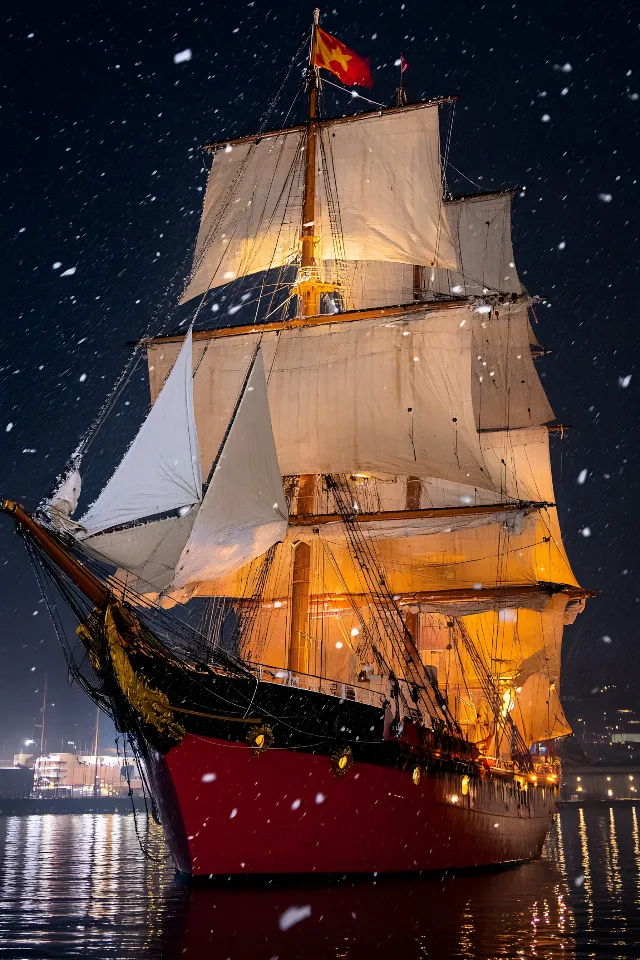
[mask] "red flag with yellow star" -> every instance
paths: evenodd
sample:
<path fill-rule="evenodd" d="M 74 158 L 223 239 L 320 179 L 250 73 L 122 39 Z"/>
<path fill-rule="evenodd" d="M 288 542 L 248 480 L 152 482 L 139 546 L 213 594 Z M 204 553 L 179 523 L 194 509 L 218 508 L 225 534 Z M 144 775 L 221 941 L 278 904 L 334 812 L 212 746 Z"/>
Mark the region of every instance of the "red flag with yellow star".
<path fill-rule="evenodd" d="M 368 88 L 374 86 L 368 59 L 362 58 L 333 36 L 316 26 L 315 41 L 313 59 L 313 65 L 331 71 L 345 85 L 358 85 Z"/>

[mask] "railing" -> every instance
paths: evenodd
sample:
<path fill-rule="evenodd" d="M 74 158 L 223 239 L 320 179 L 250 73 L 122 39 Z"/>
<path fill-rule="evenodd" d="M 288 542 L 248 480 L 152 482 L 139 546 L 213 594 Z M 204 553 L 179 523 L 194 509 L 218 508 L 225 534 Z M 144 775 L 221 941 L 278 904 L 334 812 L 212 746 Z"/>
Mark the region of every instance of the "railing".
<path fill-rule="evenodd" d="M 305 690 L 335 697 L 344 700 L 363 703 L 381 708 L 387 698 L 386 692 L 373 690 L 363 686 L 334 680 L 324 677 L 258 664 L 247 664 L 259 681 L 277 683 L 287 687 Z"/>
<path fill-rule="evenodd" d="M 548 758 L 542 761 L 534 756 L 533 761 L 534 774 L 540 779 L 545 778 L 551 782 L 555 782 L 559 781 L 561 773 L 561 761 L 557 758 Z"/>

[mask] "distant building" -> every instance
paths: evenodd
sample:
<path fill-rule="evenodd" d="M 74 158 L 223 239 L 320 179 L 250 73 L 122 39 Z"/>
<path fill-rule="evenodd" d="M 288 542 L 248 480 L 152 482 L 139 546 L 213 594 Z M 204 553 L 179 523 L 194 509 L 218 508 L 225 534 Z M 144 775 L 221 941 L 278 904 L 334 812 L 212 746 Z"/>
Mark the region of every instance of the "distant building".
<path fill-rule="evenodd" d="M 596 761 L 623 764 L 640 761 L 640 712 L 635 705 L 635 697 L 627 690 L 623 691 L 614 685 L 607 685 L 593 689 L 588 697 L 577 698 L 569 697 L 564 698 L 563 704 L 576 739 L 580 742 L 587 756 Z"/>
<path fill-rule="evenodd" d="M 640 799 L 640 765 L 636 764 L 622 768 L 618 766 L 576 765 L 566 765 L 563 771 L 560 799 L 583 802 L 596 801 L 630 800 Z"/>
<path fill-rule="evenodd" d="M 142 785 L 136 765 L 132 760 L 127 760 L 125 767 L 121 758 L 106 756 L 84 756 L 68 753 L 42 755 L 35 760 L 34 773 L 34 792 L 40 796 L 94 796 L 94 782 L 97 781 L 97 791 L 99 796 L 123 796 L 128 793 L 129 785 L 126 774 L 128 768 L 131 785 L 135 792 L 139 792 Z"/>
<path fill-rule="evenodd" d="M 19 753 L 13 755 L 13 763 L 14 767 L 26 767 L 33 769 L 35 761 L 35 754 L 29 753 Z"/>

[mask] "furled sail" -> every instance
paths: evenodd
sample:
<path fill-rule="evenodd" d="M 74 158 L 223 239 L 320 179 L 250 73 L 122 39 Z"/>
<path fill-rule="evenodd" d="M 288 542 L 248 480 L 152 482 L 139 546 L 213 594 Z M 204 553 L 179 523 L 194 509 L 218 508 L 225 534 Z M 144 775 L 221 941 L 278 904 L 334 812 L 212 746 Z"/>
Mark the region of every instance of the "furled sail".
<path fill-rule="evenodd" d="M 439 477 L 491 489 L 493 484 L 485 468 L 474 420 L 471 393 L 471 316 L 466 305 L 443 311 L 433 311 L 401 318 L 388 318 L 293 328 L 261 335 L 265 366 L 269 373 L 269 402 L 278 457 L 282 475 L 338 473 L 365 471 Z M 194 348 L 196 416 L 203 474 L 210 468 L 229 420 L 231 398 L 235 397 L 259 334 L 247 334 L 196 341 Z M 148 352 L 152 400 L 179 350 L 179 341 L 149 343 Z"/>
<path fill-rule="evenodd" d="M 201 499 L 201 478 L 197 436 L 193 405 L 192 335 L 189 329 L 171 372 L 163 384 L 157 400 L 118 467 L 98 498 L 79 521 L 89 534 L 193 505 Z"/>
<path fill-rule="evenodd" d="M 366 259 L 454 268 L 456 260 L 441 197 L 438 106 L 424 104 L 372 115 L 320 122 L 320 145 L 316 153 L 316 225 L 318 259 L 362 260 Z M 298 254 L 304 186 L 304 134 L 300 128 L 222 146 L 216 150 L 207 188 L 191 276 L 183 295 L 183 302 L 238 277 L 293 263 Z M 339 227 L 335 220 L 335 209 L 339 209 Z"/>
<path fill-rule="evenodd" d="M 494 293 L 519 294 L 524 292 L 515 267 L 511 236 L 511 203 L 513 191 L 448 200 L 444 205 L 448 231 L 451 236 L 455 258 L 455 267 L 451 268 L 435 265 L 432 269 L 421 267 L 423 260 L 416 259 L 417 270 L 409 263 L 386 263 L 381 260 L 368 257 L 326 260 L 325 276 L 340 283 L 340 294 L 344 309 L 364 309 L 372 307 L 410 303 L 416 298 L 430 298 L 436 294 L 459 296 L 481 296 Z"/>
<path fill-rule="evenodd" d="M 52 495 L 40 505 L 40 508 L 55 528 L 62 531 L 74 533 L 78 530 L 79 526 L 71 517 L 75 510 L 80 496 L 81 488 L 80 457 L 76 457 L 60 479 Z"/>
<path fill-rule="evenodd" d="M 213 469 L 213 473 L 202 504 L 176 569 L 172 586 L 179 588 L 193 581 L 221 577 L 262 555 L 275 543 L 284 538 L 288 523 L 288 513 L 271 426 L 262 353 L 258 348 L 248 379 Z"/>

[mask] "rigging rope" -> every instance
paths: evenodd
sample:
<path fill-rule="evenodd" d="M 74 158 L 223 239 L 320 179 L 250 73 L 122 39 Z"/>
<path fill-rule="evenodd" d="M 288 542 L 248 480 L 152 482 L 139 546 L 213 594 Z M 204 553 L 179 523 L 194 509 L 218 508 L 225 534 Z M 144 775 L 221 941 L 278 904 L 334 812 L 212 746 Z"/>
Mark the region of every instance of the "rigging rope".
<path fill-rule="evenodd" d="M 409 652 L 411 647 L 417 649 L 402 616 L 399 606 L 389 589 L 380 559 L 376 554 L 374 541 L 368 538 L 354 521 L 353 494 L 345 477 L 340 479 L 335 475 L 326 475 L 325 481 L 333 494 L 337 510 L 341 514 L 347 535 L 347 540 L 357 570 L 361 575 L 385 637 L 390 641 L 399 665 L 404 663 L 405 679 L 414 686 L 416 692 L 415 703 L 420 695 L 428 715 L 434 724 L 442 723 L 454 735 L 463 735 L 434 679 L 421 663 L 416 663 Z"/>

